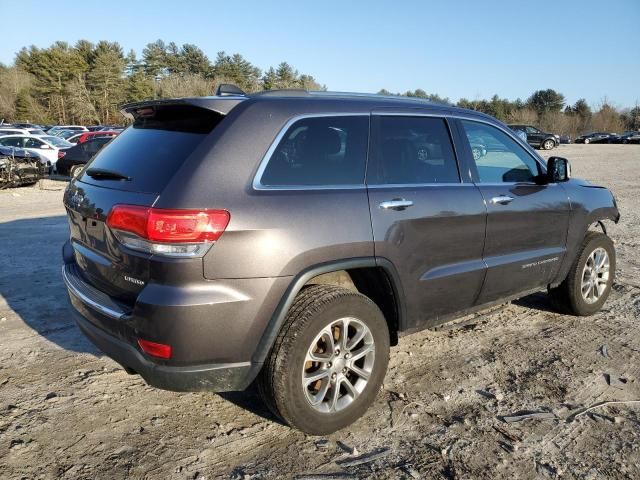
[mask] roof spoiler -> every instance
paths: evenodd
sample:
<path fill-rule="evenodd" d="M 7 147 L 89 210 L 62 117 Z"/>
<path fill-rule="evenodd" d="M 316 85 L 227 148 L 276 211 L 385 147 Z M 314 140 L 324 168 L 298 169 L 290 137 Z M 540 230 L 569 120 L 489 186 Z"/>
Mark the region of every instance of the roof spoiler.
<path fill-rule="evenodd" d="M 126 104 L 120 107 L 120 112 L 128 119 L 133 120 L 137 117 L 144 114 L 144 110 L 158 106 L 181 105 L 189 105 L 214 111 L 222 115 L 226 115 L 237 105 L 246 99 L 246 97 L 227 94 L 222 96 L 194 97 L 171 99 L 166 99 L 150 100 Z"/>

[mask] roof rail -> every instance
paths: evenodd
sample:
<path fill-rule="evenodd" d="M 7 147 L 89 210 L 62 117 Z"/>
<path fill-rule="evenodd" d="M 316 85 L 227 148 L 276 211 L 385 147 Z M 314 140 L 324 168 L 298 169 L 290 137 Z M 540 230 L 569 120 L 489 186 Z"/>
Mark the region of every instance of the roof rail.
<path fill-rule="evenodd" d="M 215 94 L 217 96 L 246 96 L 246 93 L 242 89 L 232 84 L 221 83 L 218 87 Z"/>
<path fill-rule="evenodd" d="M 273 90 L 266 90 L 259 92 L 255 93 L 254 96 L 266 96 L 281 97 L 304 96 L 309 96 L 310 92 L 304 89 L 275 89 Z"/>

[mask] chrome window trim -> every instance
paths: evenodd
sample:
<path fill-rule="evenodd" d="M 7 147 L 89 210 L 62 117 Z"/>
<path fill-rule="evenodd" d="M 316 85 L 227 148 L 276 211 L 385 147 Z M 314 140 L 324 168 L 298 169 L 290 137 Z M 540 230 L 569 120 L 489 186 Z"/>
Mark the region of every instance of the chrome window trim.
<path fill-rule="evenodd" d="M 430 183 L 414 183 L 392 184 L 371 184 L 366 186 L 370 189 L 400 188 L 413 188 L 436 187 L 457 187 L 461 186 L 472 187 L 476 187 L 476 185 L 472 183 L 456 182 L 443 182 L 441 183 L 434 182 Z"/>
<path fill-rule="evenodd" d="M 266 152 L 261 161 L 252 182 L 252 188 L 257 191 L 278 191 L 355 190 L 373 188 L 377 189 L 384 188 L 425 187 L 463 185 L 472 185 L 501 186 L 521 184 L 538 185 L 528 182 L 480 183 L 472 183 L 461 181 L 457 183 L 431 183 L 409 184 L 366 184 L 366 175 L 362 184 L 328 185 L 292 185 L 268 186 L 261 183 L 262 177 L 273 154 L 284 136 L 291 126 L 298 121 L 311 118 L 340 117 L 400 116 L 425 117 L 448 119 L 466 120 L 485 124 L 495 128 L 504 133 L 522 147 L 525 152 L 546 172 L 546 166 L 540 158 L 529 151 L 530 146 L 522 141 L 518 136 L 499 125 L 481 118 L 443 112 L 428 113 L 424 112 L 407 112 L 392 110 L 373 110 L 367 113 L 359 112 L 328 112 L 301 114 L 290 118 L 280 130 Z M 455 142 L 451 143 L 455 153 Z"/>
<path fill-rule="evenodd" d="M 291 126 L 298 121 L 313 118 L 340 117 L 370 117 L 370 113 L 333 112 L 335 113 L 322 112 L 324 113 L 313 113 L 296 115 L 287 121 L 278 133 L 260 162 L 258 169 L 253 179 L 252 186 L 254 190 L 263 191 L 288 191 L 311 190 L 350 190 L 365 189 L 365 177 L 363 173 L 363 180 L 361 184 L 329 185 L 286 185 L 270 186 L 262 184 L 262 177 L 271 158 L 281 141 Z M 365 159 L 365 168 L 366 164 L 367 159 Z"/>
<path fill-rule="evenodd" d="M 507 186 L 538 186 L 536 187 L 545 186 L 550 186 L 557 185 L 557 183 L 546 183 L 542 184 L 526 181 L 521 182 L 497 182 L 477 183 L 477 186 L 488 186 L 492 187 Z"/>

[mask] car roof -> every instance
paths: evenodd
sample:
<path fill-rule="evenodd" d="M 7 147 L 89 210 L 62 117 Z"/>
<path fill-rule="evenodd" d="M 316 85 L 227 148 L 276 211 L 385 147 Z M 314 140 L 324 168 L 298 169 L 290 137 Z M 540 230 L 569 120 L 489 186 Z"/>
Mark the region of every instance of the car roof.
<path fill-rule="evenodd" d="M 144 107 L 177 104 L 191 105 L 212 110 L 225 115 L 229 113 L 233 108 L 243 102 L 256 103 L 269 103 L 276 107 L 286 105 L 292 106 L 296 105 L 302 109 L 314 105 L 317 111 L 320 104 L 327 104 L 327 110 L 333 110 L 333 106 L 340 104 L 342 109 L 364 111 L 374 109 L 397 109 L 416 108 L 454 114 L 470 115 L 496 121 L 493 117 L 480 112 L 466 109 L 446 104 L 413 97 L 405 97 L 397 95 L 387 95 L 364 93 L 312 91 L 302 90 L 271 90 L 248 95 L 221 95 L 201 97 L 192 97 L 146 101 L 127 104 L 121 107 L 121 112 L 129 118 L 133 118 L 136 110 Z"/>
<path fill-rule="evenodd" d="M 10 134 L 12 135 L 7 135 L 0 137 L 1 139 L 10 138 L 36 138 L 41 140 L 42 141 L 47 142 L 49 141 L 45 138 L 42 137 L 50 137 L 53 135 L 46 135 L 19 134 Z"/>

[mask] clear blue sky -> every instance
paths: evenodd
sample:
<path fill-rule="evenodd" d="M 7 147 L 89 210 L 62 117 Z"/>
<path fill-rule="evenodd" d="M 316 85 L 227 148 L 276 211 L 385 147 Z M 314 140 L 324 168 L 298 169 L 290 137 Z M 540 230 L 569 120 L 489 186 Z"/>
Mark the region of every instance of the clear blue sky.
<path fill-rule="evenodd" d="M 109 0 L 105 2 L 57 0 L 49 3 L 23 0 L 2 2 L 2 40 L 0 44 L 0 62 L 10 65 L 20 47 L 32 44 L 43 48 L 60 39 L 74 44 L 78 39 L 118 41 L 126 51 L 133 48 L 139 55 L 145 44 L 160 38 L 168 42 L 197 44 L 212 60 L 219 50 L 240 53 L 263 70 L 286 60 L 301 72 L 308 73 L 332 90 L 375 92 L 382 88 L 395 92 L 419 88 L 457 100 L 462 96 L 471 99 L 488 98 L 495 93 L 508 99 L 525 98 L 536 89 L 553 88 L 564 94 L 570 103 L 583 96 L 594 106 L 606 98 L 618 107 L 632 106 L 640 100 L 640 0 L 551 1 L 537 0 L 532 2 L 479 0 L 447 1 L 324 1 L 320 2 L 288 1 L 164 1 Z"/>

